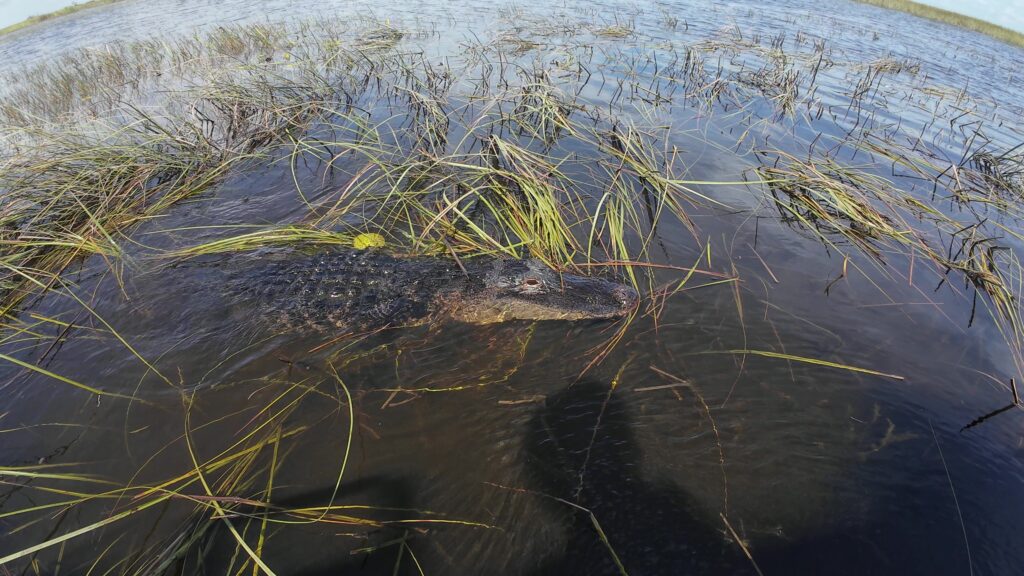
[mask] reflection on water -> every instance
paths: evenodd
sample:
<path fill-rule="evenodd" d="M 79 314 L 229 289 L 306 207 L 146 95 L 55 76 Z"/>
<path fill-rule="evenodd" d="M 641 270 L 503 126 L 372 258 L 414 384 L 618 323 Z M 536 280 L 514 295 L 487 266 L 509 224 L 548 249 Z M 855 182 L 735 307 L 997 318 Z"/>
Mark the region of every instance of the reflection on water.
<path fill-rule="evenodd" d="M 743 282 L 683 291 L 667 300 L 660 318 L 640 317 L 602 363 L 590 364 L 616 328 L 604 322 L 513 324 L 482 327 L 450 324 L 380 332 L 355 341 L 277 331 L 261 311 L 223 291 L 220 276 L 234 257 L 217 257 L 171 266 L 132 262 L 121 285 L 101 263 L 89 262 L 73 275 L 79 289 L 118 332 L 116 336 L 72 302 L 48 297 L 29 311 L 65 319 L 48 346 L 15 352 L 52 373 L 132 398 L 94 397 L 8 363 L 0 365 L 0 463 L 9 466 L 54 465 L 56 471 L 98 475 L 118 486 L 153 487 L 190 473 L 201 462 L 212 486 L 238 498 L 217 522 L 200 522 L 190 511 L 219 492 L 191 479 L 178 496 L 35 556 L 41 572 L 82 573 L 101 555 L 120 571 L 235 573 L 246 560 L 236 545 L 243 538 L 281 574 L 394 573 L 614 574 L 627 573 L 773 574 L 958 573 L 1014 574 L 1024 562 L 1021 413 L 1016 408 L 993 415 L 1011 396 L 1004 385 L 1014 371 L 995 326 L 980 318 L 970 327 L 971 300 L 948 286 L 933 293 L 894 273 L 841 277 L 848 263 L 766 211 L 758 213 L 743 186 L 704 190 L 742 211 L 694 210 L 696 228 L 714 247 L 714 263 Z M 555 20 L 629 19 L 651 44 L 721 39 L 723 26 L 766 37 L 798 28 L 807 44 L 826 37 L 834 61 L 864 62 L 891 54 L 917 59 L 928 78 L 890 77 L 873 88 L 892 105 L 870 116 L 879 126 L 903 121 L 915 135 L 949 99 L 901 100 L 906 81 L 976 89 L 993 120 L 989 135 L 995 142 L 1019 139 L 1019 127 L 1004 116 L 1020 109 L 1019 52 L 982 37 L 852 3 L 836 16 L 800 0 L 765 8 L 756 4 L 671 2 L 637 7 L 525 6 L 524 11 Z M 363 7 L 304 2 L 179 2 L 168 5 L 131 0 L 0 40 L 3 68 L 75 47 L 163 31 L 171 20 L 182 31 L 229 22 L 340 16 Z M 294 196 L 295 178 L 308 191 L 334 185 L 321 166 L 294 173 L 278 161 L 233 172 L 210 193 L 141 228 L 148 247 L 181 247 L 218 236 L 189 228 L 206 224 L 293 221 L 304 209 Z M 141 492 L 113 493 L 67 512 L 68 492 L 32 490 L 45 479 L 13 483 L 0 485 L 0 556 L 129 510 Z M 687 106 L 659 109 L 694 181 L 739 181 L 756 160 L 736 143 L 735 109 L 721 101 L 715 115 Z M 456 58 L 470 33 L 508 25 L 505 9 L 433 2 L 372 6 L 380 14 L 435 32 L 420 39 L 428 51 Z M 805 143 L 850 127 L 813 121 L 802 113 L 776 122 L 771 104 L 761 102 L 759 133 L 766 141 Z M 707 255 L 687 230 L 666 226 L 657 229 L 656 265 L 688 266 Z M 745 349 L 826 360 L 902 376 L 900 380 L 740 352 Z M 822 105 L 849 106 L 837 88 L 852 77 L 821 73 Z M 948 134 L 933 144 L 958 157 L 963 143 Z M 676 270 L 655 269 L 654 286 L 680 281 Z M 50 505 L 43 520 L 12 512 Z M 645 75 L 666 65 L 636 58 Z M 608 95 L 592 86 L 582 97 L 597 102 Z M 192 543 L 179 556 L 168 543 Z M 263 529 L 261 517 L 282 521 Z M 665 13 L 681 20 L 669 28 Z"/>

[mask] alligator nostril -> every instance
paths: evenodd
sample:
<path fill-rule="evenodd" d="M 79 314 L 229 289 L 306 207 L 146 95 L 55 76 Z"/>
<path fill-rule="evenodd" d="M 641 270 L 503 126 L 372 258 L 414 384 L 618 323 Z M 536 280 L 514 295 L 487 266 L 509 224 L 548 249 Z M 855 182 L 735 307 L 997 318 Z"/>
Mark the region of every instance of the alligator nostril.
<path fill-rule="evenodd" d="M 633 288 L 626 286 L 620 286 L 615 289 L 614 293 L 616 297 L 625 309 L 631 309 L 637 306 L 639 299 L 639 295 Z"/>

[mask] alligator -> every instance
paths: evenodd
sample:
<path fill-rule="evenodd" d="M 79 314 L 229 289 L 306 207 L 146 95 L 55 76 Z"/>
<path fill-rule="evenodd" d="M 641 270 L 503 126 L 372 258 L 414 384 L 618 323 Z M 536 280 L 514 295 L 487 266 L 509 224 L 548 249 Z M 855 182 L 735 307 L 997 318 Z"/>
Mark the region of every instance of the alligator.
<path fill-rule="evenodd" d="M 460 261 L 427 257 L 400 257 L 372 249 L 333 252 L 259 262 L 258 280 L 254 282 L 252 273 L 236 281 L 265 308 L 279 312 L 278 325 L 307 329 L 367 331 L 388 327 L 404 327 L 449 319 L 466 323 L 485 324 L 516 320 L 575 320 L 620 318 L 636 308 L 639 299 L 636 291 L 629 286 L 603 279 L 553 271 L 537 259 L 475 258 Z"/>

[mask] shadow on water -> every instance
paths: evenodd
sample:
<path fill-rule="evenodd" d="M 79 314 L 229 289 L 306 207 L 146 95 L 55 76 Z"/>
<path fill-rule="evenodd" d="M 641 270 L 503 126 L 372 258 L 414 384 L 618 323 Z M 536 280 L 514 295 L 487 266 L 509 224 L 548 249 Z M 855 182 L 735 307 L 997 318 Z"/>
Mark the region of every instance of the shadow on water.
<path fill-rule="evenodd" d="M 703 518 L 693 499 L 683 491 L 667 485 L 651 484 L 641 477 L 641 450 L 633 435 L 628 407 L 610 386 L 591 381 L 583 381 L 571 385 L 548 399 L 531 423 L 527 438 L 528 467 L 553 511 L 561 515 L 567 535 L 564 551 L 545 561 L 533 574 L 630 574 L 742 573 L 750 567 L 736 547 L 725 540 L 711 521 Z"/>
<path fill-rule="evenodd" d="M 538 529 L 553 529 L 564 538 L 527 566 L 525 573 L 536 576 L 570 574 L 757 574 L 738 546 L 725 535 L 723 526 L 701 510 L 695 498 L 677 487 L 647 481 L 642 475 L 642 450 L 634 435 L 630 407 L 610 385 L 590 380 L 568 384 L 539 406 L 526 424 L 523 438 L 525 491 L 520 496 L 537 501 L 539 511 L 518 521 L 556 524 Z M 337 546 L 337 536 L 314 524 L 307 530 L 284 530 L 268 541 L 268 546 L 317 551 L 303 559 L 290 553 L 297 561 L 287 573 L 311 576 L 334 574 L 417 574 L 418 566 L 409 557 L 430 558 L 430 542 L 398 523 L 365 533 L 355 547 Z M 419 508 L 417 481 L 407 476 L 370 476 L 342 486 L 345 503 L 365 503 L 387 511 L 385 520 L 399 520 L 405 511 Z M 233 537 L 220 526 L 210 536 L 209 552 L 191 567 L 208 575 L 227 570 L 235 549 Z M 274 501 L 281 508 L 322 506 L 332 498 L 333 487 L 327 486 Z M 438 568 L 424 565 L 427 574 Z"/>
<path fill-rule="evenodd" d="M 567 538 L 563 550 L 544 560 L 532 574 L 537 576 L 561 574 L 697 574 L 715 575 L 762 574 L 868 574 L 885 562 L 860 527 L 847 532 L 825 532 L 799 540 L 744 541 L 743 545 L 753 553 L 754 562 L 746 557 L 740 543 L 732 538 L 723 522 L 701 509 L 695 497 L 673 485 L 649 482 L 641 475 L 643 453 L 632 432 L 633 422 L 628 405 L 611 386 L 588 380 L 573 384 L 550 398 L 531 423 L 527 441 L 527 466 L 553 512 L 561 516 Z"/>
<path fill-rule="evenodd" d="M 898 526 L 870 510 L 861 518 L 840 515 L 822 519 L 817 530 L 789 536 L 746 531 L 742 512 L 733 510 L 728 528 L 714 508 L 671 480 L 652 480 L 638 428 L 642 422 L 628 390 L 595 380 L 566 381 L 531 411 L 519 429 L 520 473 L 509 471 L 512 497 L 531 503 L 526 514 L 495 523 L 496 547 L 485 546 L 472 561 L 443 552 L 436 539 L 449 528 L 414 519 L 432 517 L 457 519 L 462 517 L 434 499 L 429 490 L 432 481 L 405 470 L 370 474 L 341 484 L 337 490 L 328 482 L 308 490 L 301 484 L 284 484 L 276 490 L 271 506 L 282 509 L 316 509 L 333 503 L 339 513 L 374 519 L 374 524 L 296 522 L 271 530 L 263 547 L 264 558 L 288 558 L 287 569 L 277 573 L 322 576 L 333 574 L 381 575 L 489 572 L 535 576 L 573 574 L 596 575 L 632 574 L 735 575 L 856 575 L 878 573 L 939 573 L 944 562 L 938 556 L 924 563 L 919 548 L 938 542 L 907 541 Z M 224 574 L 236 568 L 242 559 L 235 539 L 222 523 L 216 523 L 169 574 Z M 444 479 L 448 492 L 464 490 L 460 477 Z M 515 544 L 516 534 L 528 533 L 546 541 Z M 459 538 L 480 539 L 483 533 L 458 531 L 447 534 Z M 505 557 L 507 544 L 519 549 L 524 558 Z M 903 520 L 913 523 L 925 513 L 919 509 Z M 233 524 L 241 532 L 246 521 L 241 515 Z M 943 543 L 956 548 L 956 540 Z"/>

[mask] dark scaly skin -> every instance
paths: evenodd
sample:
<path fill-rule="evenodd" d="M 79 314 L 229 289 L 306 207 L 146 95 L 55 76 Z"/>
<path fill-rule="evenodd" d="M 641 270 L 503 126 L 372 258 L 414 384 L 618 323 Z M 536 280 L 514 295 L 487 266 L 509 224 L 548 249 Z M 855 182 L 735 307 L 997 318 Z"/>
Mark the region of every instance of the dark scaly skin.
<path fill-rule="evenodd" d="M 286 327 L 326 330 L 372 330 L 387 327 L 408 326 L 446 319 L 482 324 L 512 320 L 570 320 L 616 318 L 623 316 L 636 307 L 638 296 L 631 287 L 601 279 L 557 273 L 535 260 L 494 259 L 469 259 L 463 261 L 465 272 L 454 261 L 435 258 L 398 258 L 381 252 L 352 250 L 253 263 L 254 273 L 235 278 L 240 290 L 257 298 L 261 310 L 271 310 Z"/>

